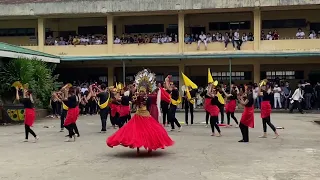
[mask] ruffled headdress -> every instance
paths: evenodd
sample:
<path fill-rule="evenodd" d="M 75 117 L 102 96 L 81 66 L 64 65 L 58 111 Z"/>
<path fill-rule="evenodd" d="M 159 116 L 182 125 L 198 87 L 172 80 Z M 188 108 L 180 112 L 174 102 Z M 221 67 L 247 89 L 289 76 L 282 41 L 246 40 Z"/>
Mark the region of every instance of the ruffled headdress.
<path fill-rule="evenodd" d="M 156 75 L 149 70 L 148 69 L 144 69 L 136 74 L 135 79 L 135 84 L 137 85 L 138 91 L 152 92 L 152 90 L 156 83 Z"/>

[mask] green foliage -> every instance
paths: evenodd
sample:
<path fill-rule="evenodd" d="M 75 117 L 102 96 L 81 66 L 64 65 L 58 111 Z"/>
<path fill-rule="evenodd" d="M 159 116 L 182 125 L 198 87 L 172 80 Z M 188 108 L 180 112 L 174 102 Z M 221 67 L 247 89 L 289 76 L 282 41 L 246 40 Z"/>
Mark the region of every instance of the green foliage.
<path fill-rule="evenodd" d="M 7 64 L 0 68 L 0 94 L 4 98 L 11 99 L 15 97 L 8 97 L 9 94 L 15 94 L 11 92 L 16 90 L 12 87 L 12 82 L 19 81 L 23 84 L 29 83 L 29 89 L 32 89 L 35 102 L 37 107 L 42 108 L 48 108 L 50 98 L 52 90 L 56 90 L 56 81 L 59 76 L 53 76 L 53 71 L 56 65 L 49 64 L 45 62 L 35 59 L 17 58 L 19 59 L 14 59 L 10 60 Z"/>

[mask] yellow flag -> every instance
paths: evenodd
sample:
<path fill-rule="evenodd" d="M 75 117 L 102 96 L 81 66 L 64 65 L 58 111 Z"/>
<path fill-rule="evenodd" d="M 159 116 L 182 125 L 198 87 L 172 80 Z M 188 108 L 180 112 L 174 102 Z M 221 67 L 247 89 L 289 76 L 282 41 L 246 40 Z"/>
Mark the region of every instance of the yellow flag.
<path fill-rule="evenodd" d="M 221 92 L 217 92 L 218 101 L 222 104 L 226 104 L 225 103 L 224 99 L 220 93 Z"/>
<path fill-rule="evenodd" d="M 186 92 L 186 94 L 188 101 L 192 103 L 193 105 L 195 103 L 194 99 L 192 99 L 189 89 L 187 87 Z"/>
<path fill-rule="evenodd" d="M 213 83 L 213 78 L 209 67 L 208 69 L 208 83 Z"/>
<path fill-rule="evenodd" d="M 185 86 L 189 87 L 189 85 L 192 89 L 196 89 L 199 87 L 189 79 L 185 74 L 181 72 L 182 74 L 182 76 Z"/>

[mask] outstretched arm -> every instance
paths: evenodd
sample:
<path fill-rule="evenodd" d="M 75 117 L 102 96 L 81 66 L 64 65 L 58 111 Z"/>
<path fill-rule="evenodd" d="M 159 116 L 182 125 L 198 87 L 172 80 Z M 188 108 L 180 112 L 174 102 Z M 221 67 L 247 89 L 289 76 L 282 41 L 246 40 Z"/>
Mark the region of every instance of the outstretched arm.
<path fill-rule="evenodd" d="M 18 100 L 20 100 L 19 94 L 19 90 L 16 86 L 16 100 L 20 101 Z"/>

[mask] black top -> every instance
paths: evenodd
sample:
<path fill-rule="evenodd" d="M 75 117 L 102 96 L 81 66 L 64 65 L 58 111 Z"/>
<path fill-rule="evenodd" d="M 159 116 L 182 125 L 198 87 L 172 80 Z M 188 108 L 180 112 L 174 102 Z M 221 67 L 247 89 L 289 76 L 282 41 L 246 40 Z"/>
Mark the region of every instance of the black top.
<path fill-rule="evenodd" d="M 217 96 L 213 97 L 211 100 L 211 104 L 214 105 L 219 106 L 220 104 L 220 103 Z"/>
<path fill-rule="evenodd" d="M 249 102 L 244 106 L 247 107 L 252 107 L 254 103 L 253 95 L 251 92 L 250 94 L 248 94 L 247 99 Z"/>
<path fill-rule="evenodd" d="M 97 94 L 97 96 L 99 99 L 99 101 L 100 105 L 104 103 L 108 100 L 109 94 L 110 93 L 104 92 L 99 92 L 101 93 Z"/>
<path fill-rule="evenodd" d="M 189 91 L 191 96 L 191 98 L 195 98 L 196 96 L 196 91 L 197 90 L 193 89 Z M 187 99 L 186 94 L 186 90 L 184 93 L 185 98 Z"/>
<path fill-rule="evenodd" d="M 237 92 L 232 92 L 231 95 L 233 95 L 227 98 L 230 100 L 236 100 L 237 98 Z"/>
<path fill-rule="evenodd" d="M 270 93 L 265 92 L 267 91 L 262 91 L 263 95 L 263 101 L 271 101 L 272 99 L 272 94 Z"/>
<path fill-rule="evenodd" d="M 129 96 L 122 96 L 121 101 L 121 105 L 128 106 L 129 106 L 130 98 Z"/>
<path fill-rule="evenodd" d="M 68 97 L 68 100 L 66 105 L 70 108 L 76 108 L 76 107 L 78 103 L 77 104 L 77 99 L 76 95 L 71 95 L 73 96 Z"/>
<path fill-rule="evenodd" d="M 206 98 L 210 98 L 207 94 L 207 90 L 204 91 L 199 95 Z"/>
<path fill-rule="evenodd" d="M 24 106 L 24 108 L 34 108 L 34 104 L 31 102 L 30 98 L 24 98 L 20 99 L 20 104 L 21 102 Z"/>
<path fill-rule="evenodd" d="M 68 100 L 64 100 L 62 101 L 67 107 L 68 105 Z"/>
<path fill-rule="evenodd" d="M 171 92 L 171 97 L 172 99 L 177 101 L 179 98 L 179 91 L 177 89 L 173 89 Z"/>
<path fill-rule="evenodd" d="M 311 85 L 305 85 L 304 90 L 305 93 L 313 93 L 313 89 Z"/>
<path fill-rule="evenodd" d="M 315 86 L 315 91 L 318 98 L 320 97 L 320 86 L 318 85 Z"/>

